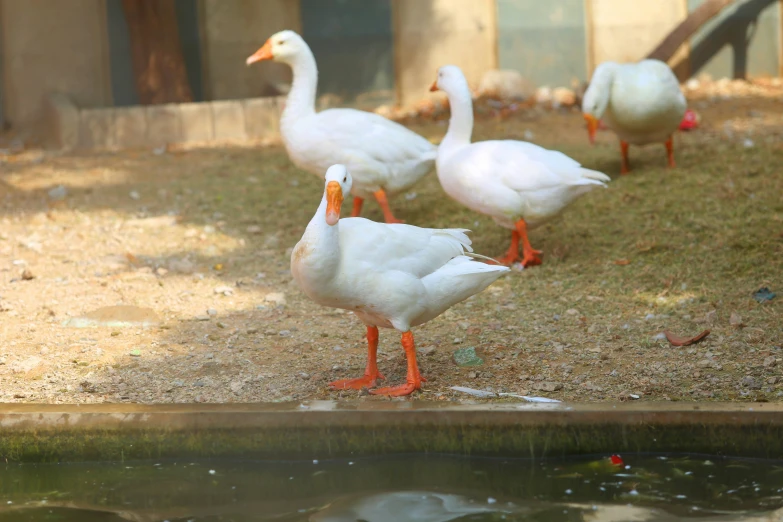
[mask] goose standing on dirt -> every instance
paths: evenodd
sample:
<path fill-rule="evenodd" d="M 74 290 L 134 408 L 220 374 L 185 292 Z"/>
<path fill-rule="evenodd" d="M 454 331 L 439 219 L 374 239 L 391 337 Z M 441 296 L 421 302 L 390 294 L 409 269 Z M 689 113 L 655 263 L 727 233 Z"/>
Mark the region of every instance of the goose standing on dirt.
<path fill-rule="evenodd" d="M 367 327 L 368 359 L 365 374 L 360 378 L 335 381 L 330 384 L 331 389 L 358 389 L 375 387 L 377 379 L 383 379 L 377 368 L 378 327 L 393 328 L 402 333 L 402 343 L 407 359 L 407 382 L 402 385 L 371 390 L 375 394 L 398 396 L 407 395 L 420 388 L 424 379 L 419 372 L 411 327 L 430 321 L 455 304 L 481 291 L 509 269 L 473 261 L 471 243 L 463 229 L 426 229 L 409 225 L 377 223 L 363 218 L 339 219 L 343 198 L 352 188 L 352 178 L 344 165 L 333 165 L 326 171 L 324 192 L 321 203 L 291 255 L 291 272 L 304 293 L 321 305 L 353 311 Z"/>
<path fill-rule="evenodd" d="M 308 45 L 295 31 L 285 30 L 275 34 L 255 53 L 246 60 L 248 65 L 263 60 L 272 60 L 290 65 L 293 72 L 293 82 L 280 123 L 282 137 L 290 158 L 297 166 L 321 177 L 329 166 L 340 163 L 348 167 L 355 179 L 353 216 L 359 216 L 364 198 L 374 197 L 382 208 L 386 223 L 401 223 L 392 213 L 387 200 L 387 195 L 407 190 L 434 167 L 437 148 L 426 139 L 401 125 L 373 113 L 347 108 L 331 109 L 316 113 L 315 104 L 318 71 L 314 57 Z"/>
<path fill-rule="evenodd" d="M 559 152 L 548 150 L 531 143 L 512 140 L 499 140 L 471 143 L 473 116 L 471 93 L 462 71 L 457 66 L 450 65 L 439 68 L 437 79 L 430 90 L 443 90 L 447 94 L 452 113 L 447 133 L 438 148 L 437 174 L 444 191 L 455 200 L 473 210 L 490 216 L 501 226 L 512 230 L 511 246 L 505 255 L 496 260 L 503 264 L 510 264 L 520 259 L 519 244 L 521 240 L 523 253 L 521 261 L 524 266 L 541 264 L 540 251 L 533 249 L 529 241 L 527 231 L 555 217 L 568 205 L 578 197 L 597 187 L 602 187 L 611 179 L 602 173 L 582 168 L 578 162 Z"/>
<path fill-rule="evenodd" d="M 621 64 L 605 61 L 596 68 L 583 99 L 582 108 L 587 125 L 590 141 L 594 141 L 595 133 L 601 119 L 620 139 L 622 158 L 621 174 L 627 174 L 630 169 L 628 154 L 629 145 L 643 145 L 653 143 L 665 143 L 669 168 L 675 167 L 673 148 L 673 134 L 682 122 L 687 107 L 687 103 L 674 73 L 666 63 L 658 60 L 646 59 L 637 63 Z"/>

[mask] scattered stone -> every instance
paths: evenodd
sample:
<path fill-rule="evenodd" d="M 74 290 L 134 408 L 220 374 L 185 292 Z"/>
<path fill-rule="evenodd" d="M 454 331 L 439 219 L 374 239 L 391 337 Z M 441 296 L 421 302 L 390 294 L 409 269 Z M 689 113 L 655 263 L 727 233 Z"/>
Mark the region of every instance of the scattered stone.
<path fill-rule="evenodd" d="M 778 377 L 774 376 L 767 378 L 767 383 L 771 385 L 773 385 L 777 383 L 779 379 Z"/>
<path fill-rule="evenodd" d="M 278 335 L 282 337 L 287 337 L 291 335 L 291 331 L 289 330 L 283 330 L 279 331 Z"/>
<path fill-rule="evenodd" d="M 218 313 L 216 309 L 211 308 L 206 311 L 206 312 L 208 316 L 213 317 L 217 316 Z"/>
<path fill-rule="evenodd" d="M 730 325 L 736 328 L 740 328 L 744 326 L 741 316 L 735 312 L 732 312 L 729 321 Z"/>
<path fill-rule="evenodd" d="M 525 99 L 533 95 L 535 88 L 531 81 L 527 80 L 516 70 L 495 70 L 486 71 L 481 78 L 478 89 L 478 95 L 504 99 Z"/>
<path fill-rule="evenodd" d="M 244 383 L 240 381 L 234 381 L 230 383 L 229 387 L 234 394 L 239 395 L 244 387 Z"/>
<path fill-rule="evenodd" d="M 433 346 L 423 346 L 425 347 L 421 347 L 417 348 L 417 352 L 425 356 L 427 356 L 432 355 L 435 351 L 435 347 Z"/>
<path fill-rule="evenodd" d="M 704 360 L 701 360 L 696 363 L 697 367 L 702 368 L 708 368 L 712 366 L 713 364 L 711 360 L 707 359 L 702 359 Z"/>
<path fill-rule="evenodd" d="M 63 185 L 59 185 L 47 191 L 49 198 L 55 201 L 59 201 L 64 199 L 67 196 L 68 192 L 67 188 Z"/>
<path fill-rule="evenodd" d="M 285 306 L 287 301 L 284 293 L 280 292 L 275 292 L 266 294 L 264 298 L 264 302 L 273 303 L 279 306 Z"/>
<path fill-rule="evenodd" d="M 28 281 L 34 279 L 35 277 L 32 272 L 28 269 L 27 268 L 22 271 L 21 276 L 22 280 Z"/>
<path fill-rule="evenodd" d="M 557 391 L 563 388 L 563 385 L 560 383 L 548 381 L 543 381 L 541 382 L 537 382 L 532 385 L 532 389 L 540 391 L 552 392 Z"/>
<path fill-rule="evenodd" d="M 226 296 L 230 296 L 234 294 L 234 291 L 232 287 L 224 285 L 222 285 L 214 288 L 214 293 L 217 294 Z"/>
<path fill-rule="evenodd" d="M 255 225 L 251 225 L 247 227 L 246 231 L 251 234 L 260 234 L 262 230 L 261 226 Z"/>
<path fill-rule="evenodd" d="M 774 356 L 770 356 L 765 358 L 763 362 L 763 366 L 767 368 L 772 368 L 776 366 L 777 362 L 775 357 Z"/>
<path fill-rule="evenodd" d="M 552 90 L 553 107 L 570 107 L 576 104 L 577 100 L 575 92 L 570 89 L 563 87 L 559 87 Z"/>
<path fill-rule="evenodd" d="M 130 305 L 119 305 L 99 308 L 80 317 L 71 318 L 65 322 L 66 326 L 81 328 L 94 327 L 110 327 L 114 328 L 135 327 L 148 327 L 160 325 L 161 321 L 157 315 L 152 309 L 139 307 Z"/>
<path fill-rule="evenodd" d="M 138 191 L 137 191 L 134 190 L 129 193 L 129 197 L 134 200 L 140 200 L 141 198 L 141 197 Z"/>
<path fill-rule="evenodd" d="M 250 327 L 252 328 L 248 328 L 246 331 L 247 334 L 251 335 L 255 334 L 259 332 L 259 330 L 258 328 Z"/>
<path fill-rule="evenodd" d="M 761 389 L 761 383 L 756 379 L 751 376 L 745 376 L 741 381 L 741 385 L 748 388 L 753 389 Z"/>
<path fill-rule="evenodd" d="M 479 366 L 484 364 L 484 360 L 477 355 L 474 347 L 458 348 L 453 354 L 454 361 L 458 366 L 463 367 Z"/>
<path fill-rule="evenodd" d="M 36 356 L 32 356 L 21 361 L 17 361 L 13 363 L 9 366 L 11 370 L 15 373 L 25 373 L 29 372 L 33 370 L 44 363 L 44 360 L 41 358 Z"/>
<path fill-rule="evenodd" d="M 572 309 L 574 308 L 566 310 L 566 314 L 569 315 L 576 316 L 574 315 L 578 315 L 581 313 L 576 309 Z"/>
<path fill-rule="evenodd" d="M 208 321 L 212 318 L 209 315 L 205 314 L 201 314 L 194 317 L 198 321 Z"/>

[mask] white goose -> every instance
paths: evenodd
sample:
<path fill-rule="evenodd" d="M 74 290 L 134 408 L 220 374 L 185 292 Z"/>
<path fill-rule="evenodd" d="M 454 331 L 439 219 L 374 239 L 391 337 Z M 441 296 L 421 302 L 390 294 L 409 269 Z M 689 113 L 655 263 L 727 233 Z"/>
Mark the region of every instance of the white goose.
<path fill-rule="evenodd" d="M 622 158 L 621 174 L 629 173 L 628 149 L 630 144 L 639 145 L 665 142 L 669 167 L 675 167 L 672 135 L 678 128 L 686 111 L 687 103 L 675 75 L 667 64 L 658 60 L 647 59 L 637 63 L 621 64 L 606 61 L 596 68 L 583 99 L 582 108 L 587 125 L 590 141 L 594 141 L 595 133 L 602 118 L 620 139 Z"/>
<path fill-rule="evenodd" d="M 333 164 L 346 164 L 355 179 L 353 216 L 359 216 L 364 199 L 374 196 L 382 208 L 386 223 L 398 223 L 388 204 L 387 195 L 407 190 L 435 166 L 436 147 L 424 138 L 401 125 L 375 114 L 358 110 L 342 108 L 315 112 L 315 102 L 318 72 L 314 56 L 305 41 L 295 31 L 285 30 L 275 34 L 255 53 L 246 60 L 248 65 L 263 60 L 272 60 L 290 65 L 293 72 L 293 82 L 281 119 L 281 134 L 290 158 L 298 167 L 320 176 Z"/>
<path fill-rule="evenodd" d="M 411 328 L 433 319 L 455 304 L 481 291 L 509 269 L 505 267 L 472 261 L 470 241 L 462 229 L 425 229 L 409 225 L 377 223 L 363 218 L 340 219 L 340 210 L 344 195 L 350 192 L 353 180 L 344 165 L 333 165 L 326 172 L 324 194 L 319 207 L 291 255 L 291 273 L 306 294 L 318 304 L 353 311 L 367 327 L 368 360 L 364 377 L 331 382 L 330 386 L 334 389 L 374 387 L 377 379 L 383 379 L 377 368 L 378 327 L 394 328 L 402 332 L 402 343 L 407 359 L 407 380 L 403 385 L 372 390 L 373 394 L 394 395 L 407 395 L 420 388 L 423 379 L 419 372 Z"/>
<path fill-rule="evenodd" d="M 497 260 L 501 263 L 510 264 L 519 259 L 519 243 L 521 239 L 523 252 L 522 261 L 524 266 L 540 264 L 539 251 L 532 248 L 528 239 L 527 231 L 557 216 L 564 208 L 578 197 L 597 187 L 602 187 L 611 179 L 602 173 L 582 168 L 578 162 L 559 152 L 548 150 L 531 143 L 512 140 L 487 141 L 471 143 L 473 116 L 471 93 L 462 71 L 457 66 L 449 65 L 440 68 L 431 90 L 444 90 L 448 97 L 451 110 L 451 117 L 447 133 L 438 148 L 437 173 L 443 189 L 449 196 L 473 210 L 490 216 L 501 226 L 512 230 L 511 246 L 506 254 Z"/>

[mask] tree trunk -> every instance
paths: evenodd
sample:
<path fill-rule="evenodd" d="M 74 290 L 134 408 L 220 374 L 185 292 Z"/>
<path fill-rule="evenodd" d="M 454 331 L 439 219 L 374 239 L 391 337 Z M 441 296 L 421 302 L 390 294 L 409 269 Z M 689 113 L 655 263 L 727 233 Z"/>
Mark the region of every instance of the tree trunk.
<path fill-rule="evenodd" d="M 736 0 L 706 0 L 672 31 L 666 37 L 647 57 L 649 59 L 657 59 L 665 62 L 669 60 L 683 43 L 704 24 L 726 7 L 733 3 Z"/>
<path fill-rule="evenodd" d="M 144 105 L 189 102 L 194 99 L 188 82 L 185 64 L 179 37 L 174 0 L 123 0 L 122 4 L 130 34 L 132 61 L 136 87 L 140 103 Z"/>

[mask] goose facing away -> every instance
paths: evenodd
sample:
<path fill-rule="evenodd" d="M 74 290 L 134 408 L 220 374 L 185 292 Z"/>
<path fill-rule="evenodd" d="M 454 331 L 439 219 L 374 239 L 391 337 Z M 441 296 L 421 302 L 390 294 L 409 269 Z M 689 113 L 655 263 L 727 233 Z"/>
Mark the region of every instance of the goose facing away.
<path fill-rule="evenodd" d="M 372 388 L 383 376 L 379 373 L 376 356 L 379 336 L 378 327 L 393 328 L 401 332 L 407 360 L 406 384 L 372 390 L 374 394 L 402 396 L 421 388 L 422 378 L 419 371 L 411 328 L 433 319 L 455 304 L 481 291 L 503 274 L 509 268 L 473 261 L 469 239 L 463 229 L 426 229 L 409 225 L 377 223 L 360 217 L 340 219 L 340 211 L 344 195 L 350 192 L 353 179 L 344 165 L 333 165 L 326 171 L 324 194 L 317 210 L 291 255 L 291 273 L 304 292 L 318 304 L 352 311 L 367 326 L 368 358 L 365 374 L 360 378 L 335 381 L 330 384 L 331 389 L 353 389 Z"/>
<path fill-rule="evenodd" d="M 448 96 L 451 114 L 448 130 L 438 149 L 437 174 L 444 191 L 451 197 L 474 211 L 490 216 L 502 227 L 512 230 L 511 246 L 505 255 L 497 259 L 499 263 L 510 264 L 520 259 L 519 244 L 521 240 L 523 253 L 520 261 L 526 266 L 541 264 L 540 251 L 533 249 L 529 241 L 527 231 L 555 218 L 575 199 L 597 187 L 603 187 L 611 179 L 604 174 L 581 167 L 579 163 L 562 153 L 546 149 L 531 143 L 513 140 L 496 140 L 471 143 L 473 116 L 471 93 L 462 71 L 457 66 L 449 65 L 440 68 L 431 90 L 443 90 Z"/>
<path fill-rule="evenodd" d="M 646 59 L 637 63 L 621 64 L 613 62 L 605 62 L 597 66 L 583 99 L 582 108 L 587 125 L 590 142 L 594 141 L 595 133 L 601 119 L 620 139 L 622 159 L 621 174 L 627 174 L 630 169 L 628 154 L 629 145 L 643 145 L 653 143 L 665 143 L 668 164 L 672 169 L 675 165 L 673 150 L 673 133 L 678 129 L 686 112 L 687 104 L 676 77 L 668 64 L 658 60 Z"/>
<path fill-rule="evenodd" d="M 353 216 L 359 216 L 364 198 L 374 197 L 382 208 L 386 223 L 402 222 L 395 218 L 388 204 L 387 195 L 407 190 L 433 168 L 437 148 L 426 139 L 401 125 L 373 113 L 347 108 L 330 109 L 316 113 L 315 104 L 318 71 L 314 57 L 308 45 L 295 31 L 285 30 L 272 35 L 261 48 L 246 60 L 248 66 L 258 61 L 271 60 L 288 64 L 293 70 L 293 81 L 280 122 L 281 134 L 290 159 L 299 167 L 321 177 L 328 167 L 334 164 L 346 164 L 355 179 Z"/>

